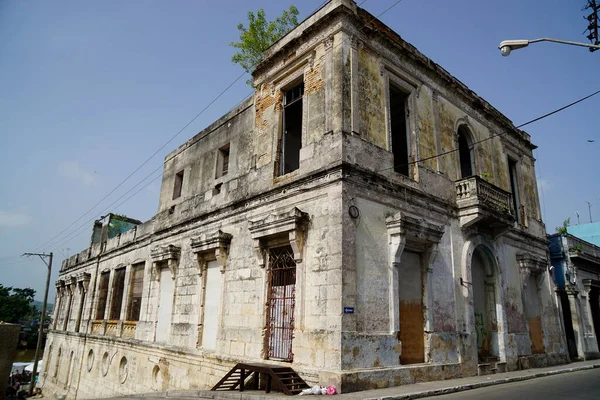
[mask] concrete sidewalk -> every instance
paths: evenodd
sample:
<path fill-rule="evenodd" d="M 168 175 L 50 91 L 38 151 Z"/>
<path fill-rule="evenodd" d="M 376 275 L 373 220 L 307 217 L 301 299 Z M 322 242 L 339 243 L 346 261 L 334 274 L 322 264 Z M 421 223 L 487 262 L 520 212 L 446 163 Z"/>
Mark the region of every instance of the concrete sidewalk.
<path fill-rule="evenodd" d="M 416 399 L 463 391 L 495 385 L 521 381 L 558 374 L 600 368 L 600 359 L 550 367 L 509 372 L 490 375 L 414 384 L 382 389 L 370 390 L 346 394 L 337 395 L 334 399 L 343 400 L 357 400 L 361 399 L 376 400 L 401 400 Z M 266 394 L 262 391 L 247 391 L 243 392 L 233 391 L 220 391 L 199 390 L 195 391 L 181 391 L 159 392 L 121 397 L 123 399 L 167 398 L 178 399 L 214 399 L 235 400 L 287 399 L 291 397 L 275 393 Z M 307 399 L 313 397 L 307 395 Z"/>

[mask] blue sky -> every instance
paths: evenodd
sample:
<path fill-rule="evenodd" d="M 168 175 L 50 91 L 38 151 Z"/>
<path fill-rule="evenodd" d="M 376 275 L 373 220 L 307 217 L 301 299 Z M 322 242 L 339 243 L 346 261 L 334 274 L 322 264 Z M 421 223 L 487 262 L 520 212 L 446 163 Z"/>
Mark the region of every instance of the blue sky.
<path fill-rule="evenodd" d="M 106 207 L 161 165 L 163 156 L 251 94 L 244 77 L 191 124 L 110 197 L 54 241 L 41 246 L 92 207 L 177 132 L 243 71 L 229 60 L 234 51 L 228 44 L 238 38 L 236 24 L 246 21 L 246 11 L 263 8 L 271 19 L 293 3 L 299 8 L 302 18 L 313 12 L 322 0 L 286 1 L 153 1 L 149 0 L 107 1 L 0 1 L 0 165 L 2 172 L 0 195 L 0 284 L 37 289 L 37 299 L 42 299 L 46 268 L 39 259 L 19 259 L 21 252 L 55 251 L 54 282 L 62 259 L 88 247 L 92 220 L 105 213 Z M 542 43 L 512 53 L 502 58 L 496 46 L 504 39 L 550 37 L 587 42 L 583 34 L 586 24 L 582 10 L 585 0 L 506 0 L 499 2 L 476 0 L 403 0 L 380 18 L 396 32 L 479 94 L 518 125 L 600 89 L 598 78 L 600 51 L 593 53 L 579 47 Z M 586 201 L 591 201 L 594 220 L 600 220 L 600 184 L 597 178 L 600 140 L 597 118 L 600 107 L 600 95 L 526 128 L 539 148 L 536 152 L 539 183 L 543 186 L 543 214 L 549 233 L 567 217 L 576 222 L 575 212 L 580 211 L 582 223 L 589 220 Z M 160 177 L 121 206 L 119 201 L 109 210 L 148 221 L 157 210 Z M 396 0 L 367 0 L 362 6 L 376 16 Z M 52 283 L 50 301 L 55 297 Z"/>

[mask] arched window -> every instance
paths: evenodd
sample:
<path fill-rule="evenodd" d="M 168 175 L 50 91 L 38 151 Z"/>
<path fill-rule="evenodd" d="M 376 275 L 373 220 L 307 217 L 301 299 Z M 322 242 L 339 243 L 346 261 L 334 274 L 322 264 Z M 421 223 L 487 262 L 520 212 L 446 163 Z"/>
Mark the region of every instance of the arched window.
<path fill-rule="evenodd" d="M 460 165 L 460 178 L 465 178 L 473 175 L 474 170 L 473 165 L 473 158 L 472 141 L 471 136 L 467 127 L 462 124 L 458 129 L 458 145 Z"/>

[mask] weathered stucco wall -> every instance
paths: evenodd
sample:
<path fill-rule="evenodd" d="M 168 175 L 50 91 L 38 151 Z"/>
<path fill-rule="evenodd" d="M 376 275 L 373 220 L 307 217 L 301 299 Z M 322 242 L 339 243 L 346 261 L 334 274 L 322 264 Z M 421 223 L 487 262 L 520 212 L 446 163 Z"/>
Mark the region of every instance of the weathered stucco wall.
<path fill-rule="evenodd" d="M 238 361 L 263 361 L 268 358 L 267 326 L 269 274 L 268 249 L 289 244 L 295 261 L 293 355 L 292 367 L 311 384 L 336 384 L 343 392 L 484 373 L 490 363 L 507 370 L 564 362 L 566 355 L 546 266 L 544 230 L 540 217 L 529 137 L 463 85 L 348 0 L 333 0 L 266 52 L 268 57 L 255 71 L 256 93 L 166 157 L 158 213 L 148 222 L 74 256 L 64 263 L 60 277 L 54 329 L 49 336 L 42 379 L 44 393 L 92 398 L 160 390 L 208 388 L 214 384 Z M 474 175 L 486 175 L 485 189 L 505 199 L 499 188 L 509 192 L 508 156 L 517 158 L 519 189 L 528 218 L 517 224 L 504 205 L 490 209 L 481 198 L 478 220 L 459 217 L 458 154 L 436 155 L 457 148 L 457 129 L 466 126 L 475 141 L 483 140 L 474 150 Z M 110 273 L 107 311 L 115 295 L 115 269 L 126 267 L 124 286 L 130 288 L 132 265 L 145 265 L 139 322 L 126 322 L 129 291 L 125 291 L 120 320 L 102 319 L 96 314 L 102 273 Z M 283 92 L 303 81 L 300 168 L 279 177 Z M 409 159 L 412 163 L 407 177 L 394 171 L 394 155 L 390 144 L 388 87 L 390 80 L 407 91 Z M 474 295 L 472 260 L 483 264 L 482 294 Z M 219 148 L 229 145 L 228 173 L 219 175 Z M 489 332 L 491 354 L 482 355 L 477 329 Z M 183 171 L 182 196 L 172 199 L 178 172 Z M 169 273 L 174 277 L 172 302 L 164 294 Z M 477 323 L 476 313 L 490 313 L 489 323 Z M 367 24 L 374 30 L 367 35 L 360 30 Z M 72 368 L 55 367 L 71 361 Z M 507 129 L 511 132 L 484 141 Z M 483 262 L 473 254 L 485 254 Z"/>

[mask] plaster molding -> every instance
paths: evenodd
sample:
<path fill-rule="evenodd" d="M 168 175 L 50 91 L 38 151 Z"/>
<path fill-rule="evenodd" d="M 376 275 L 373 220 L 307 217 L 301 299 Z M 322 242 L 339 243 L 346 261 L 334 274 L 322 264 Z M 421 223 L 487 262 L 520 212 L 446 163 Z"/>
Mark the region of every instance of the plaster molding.
<path fill-rule="evenodd" d="M 211 260 L 217 260 L 221 273 L 224 273 L 226 269 L 230 243 L 232 238 L 232 235 L 219 230 L 212 234 L 204 234 L 198 237 L 191 239 L 191 247 L 197 258 L 200 277 L 207 266 L 207 262 Z"/>
<path fill-rule="evenodd" d="M 536 284 L 539 288 L 541 276 L 546 269 L 547 264 L 547 260 L 539 256 L 534 255 L 530 253 L 523 253 L 518 253 L 516 257 L 520 272 L 522 280 L 522 284 L 524 288 L 527 286 L 529 276 L 533 274 L 536 278 Z"/>
<path fill-rule="evenodd" d="M 386 224 L 388 232 L 388 235 L 401 235 L 406 237 L 409 241 L 424 242 L 430 244 L 439 243 L 444 233 L 444 226 L 431 223 L 426 220 L 412 217 L 400 212 L 386 218 Z"/>
<path fill-rule="evenodd" d="M 177 246 L 173 245 L 168 245 L 164 246 L 158 246 L 154 247 L 151 251 L 152 263 L 152 269 L 155 274 L 156 280 L 160 281 L 160 271 L 161 267 L 165 262 L 171 273 L 171 278 L 175 281 L 176 274 L 181 252 L 181 248 Z"/>
<path fill-rule="evenodd" d="M 264 268 L 265 264 L 265 256 L 266 250 L 265 240 L 277 236 L 286 236 L 293 251 L 294 255 L 294 259 L 296 263 L 301 263 L 303 258 L 303 252 L 305 240 L 306 230 L 309 218 L 308 214 L 294 207 L 290 212 L 273 213 L 260 220 L 254 221 L 250 221 L 250 225 L 249 229 L 254 243 L 255 256 L 257 257 L 258 265 Z"/>

